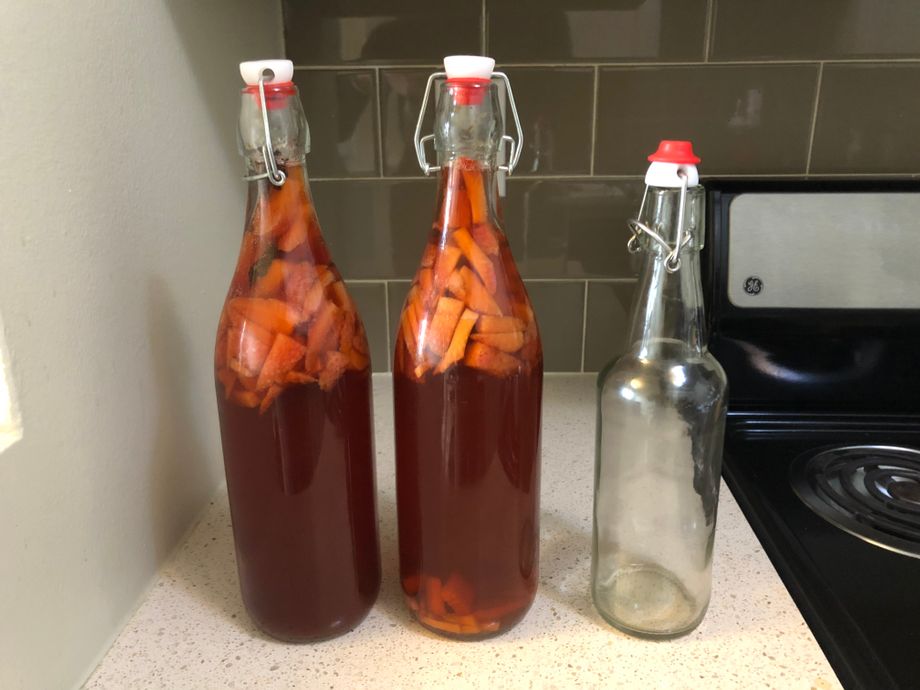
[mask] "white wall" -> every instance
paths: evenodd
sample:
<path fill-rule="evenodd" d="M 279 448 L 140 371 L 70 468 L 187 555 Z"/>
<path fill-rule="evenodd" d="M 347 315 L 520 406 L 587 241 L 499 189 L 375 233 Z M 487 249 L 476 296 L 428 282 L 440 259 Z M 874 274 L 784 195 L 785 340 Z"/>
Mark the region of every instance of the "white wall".
<path fill-rule="evenodd" d="M 0 13 L 0 306 L 25 437 L 0 455 L 0 688 L 63 688 L 81 684 L 146 589 L 160 561 L 170 553 L 222 479 L 211 364 L 213 333 L 242 232 L 243 189 L 234 136 L 240 84 L 237 61 L 281 54 L 280 3 L 241 0 L 185 1 L 72 0 L 68 2 L 5 0 Z"/>

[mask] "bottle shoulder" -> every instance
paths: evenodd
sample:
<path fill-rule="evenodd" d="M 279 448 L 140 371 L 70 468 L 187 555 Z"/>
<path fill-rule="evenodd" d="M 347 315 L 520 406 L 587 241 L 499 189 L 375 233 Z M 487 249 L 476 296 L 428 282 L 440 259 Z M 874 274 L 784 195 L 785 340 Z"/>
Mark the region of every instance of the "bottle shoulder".
<path fill-rule="evenodd" d="M 707 351 L 693 353 L 688 350 L 681 352 L 671 352 L 664 356 L 642 356 L 636 351 L 628 352 L 607 366 L 598 376 L 598 389 L 602 398 L 610 395 L 627 400 L 638 400 L 647 398 L 723 400 L 727 391 L 727 377 L 719 362 Z"/>

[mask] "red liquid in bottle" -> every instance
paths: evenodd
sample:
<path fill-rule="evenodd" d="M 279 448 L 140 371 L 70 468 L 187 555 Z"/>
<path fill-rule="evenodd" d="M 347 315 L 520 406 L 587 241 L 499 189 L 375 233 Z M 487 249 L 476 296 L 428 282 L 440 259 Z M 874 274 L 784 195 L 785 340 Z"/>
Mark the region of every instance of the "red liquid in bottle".
<path fill-rule="evenodd" d="M 463 639 L 479 639 L 508 629 L 523 617 L 535 597 L 538 578 L 538 520 L 542 351 L 532 307 L 487 197 L 493 183 L 490 168 L 461 157 L 447 164 L 443 170 L 437 219 L 403 312 L 394 361 L 394 386 L 401 581 L 408 605 L 423 625 L 442 634 Z"/>
<path fill-rule="evenodd" d="M 377 596 L 380 580 L 374 479 L 370 365 L 364 328 L 321 237 L 301 166 L 286 166 L 287 181 L 279 189 L 264 181 L 253 183 L 249 217 L 238 264 L 220 320 L 215 355 L 219 418 L 243 602 L 255 622 L 268 634 L 289 641 L 317 640 L 346 632 L 362 621 Z"/>

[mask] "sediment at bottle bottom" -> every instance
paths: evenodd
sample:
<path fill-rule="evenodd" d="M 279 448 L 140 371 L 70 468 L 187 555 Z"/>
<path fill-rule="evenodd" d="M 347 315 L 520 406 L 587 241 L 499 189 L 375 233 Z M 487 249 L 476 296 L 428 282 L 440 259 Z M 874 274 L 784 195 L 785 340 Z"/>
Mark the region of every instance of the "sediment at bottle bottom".
<path fill-rule="evenodd" d="M 219 412 L 225 464 L 241 590 L 247 610 L 257 625 L 269 635 L 289 641 L 311 641 L 339 635 L 355 627 L 371 608 L 379 590 L 380 567 L 375 497 L 370 372 L 346 372 L 331 391 L 323 391 L 315 384 L 288 386 L 265 413 L 225 400 L 218 386 Z"/>

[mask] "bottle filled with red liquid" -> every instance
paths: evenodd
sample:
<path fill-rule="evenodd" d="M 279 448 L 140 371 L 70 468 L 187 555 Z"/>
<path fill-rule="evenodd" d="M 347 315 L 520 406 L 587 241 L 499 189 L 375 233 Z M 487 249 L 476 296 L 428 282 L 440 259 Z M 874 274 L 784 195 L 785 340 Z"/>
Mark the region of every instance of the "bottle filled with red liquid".
<path fill-rule="evenodd" d="M 309 190 L 305 164 L 309 133 L 289 61 L 274 60 L 241 64 L 244 81 L 239 133 L 249 181 L 246 221 L 239 258 L 220 318 L 215 349 L 217 399 L 227 482 L 242 595 L 250 616 L 264 632 L 287 641 L 310 641 L 346 633 L 364 618 L 377 597 L 381 577 L 376 515 L 370 363 L 364 327 L 322 237 Z"/>
<path fill-rule="evenodd" d="M 540 423 L 542 383 L 542 348 L 532 307 L 510 251 L 496 207 L 498 158 L 503 138 L 503 122 L 497 78 L 506 80 L 489 58 L 462 56 L 445 59 L 446 73 L 438 85 L 434 141 L 439 163 L 435 169 L 425 163 L 424 139 L 416 139 L 420 162 L 426 173 L 438 169 L 440 180 L 435 220 L 402 313 L 394 357 L 397 495 L 401 584 L 407 603 L 422 625 L 440 634 L 461 639 L 478 639 L 505 631 L 522 619 L 534 599 L 538 580 Z M 512 146 L 511 164 L 500 168 L 510 172 L 517 154 Z"/>

